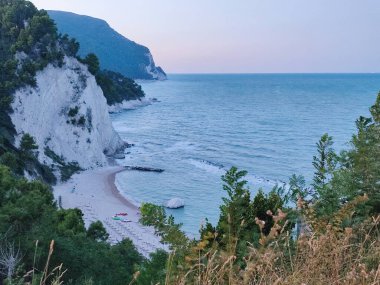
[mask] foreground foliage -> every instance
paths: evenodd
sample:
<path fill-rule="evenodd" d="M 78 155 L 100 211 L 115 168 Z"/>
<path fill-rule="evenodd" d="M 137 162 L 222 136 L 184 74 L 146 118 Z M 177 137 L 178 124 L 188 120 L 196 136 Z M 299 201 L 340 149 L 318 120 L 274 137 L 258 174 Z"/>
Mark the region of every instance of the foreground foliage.
<path fill-rule="evenodd" d="M 92 280 L 92 284 L 123 284 L 132 280 L 135 270 L 140 269 L 146 280 L 152 271 L 156 274 L 160 279 L 159 264 L 162 272 L 165 262 L 165 253 L 159 252 L 148 262 L 137 252 L 131 241 L 127 239 L 113 246 L 109 245 L 106 240 L 109 236 L 100 222 L 95 222 L 86 230 L 82 217 L 81 211 L 77 209 L 62 210 L 56 207 L 50 187 L 39 182 L 28 182 L 24 179 L 15 178 L 6 167 L 0 165 L 0 274 L 0 280 L 7 277 L 8 281 L 15 280 L 23 281 L 28 279 L 23 278 L 24 273 L 33 270 L 35 280 L 43 279 L 46 262 L 49 256 L 49 268 L 59 268 L 66 272 L 59 278 L 67 284 L 82 284 L 87 280 Z M 54 240 L 54 253 L 49 253 L 49 248 L 52 240 Z M 13 268 L 9 262 L 13 256 L 17 259 Z M 47 278 L 45 282 L 50 282 L 57 276 L 54 274 Z M 150 284 L 147 282 L 140 282 L 140 284 Z"/>
<path fill-rule="evenodd" d="M 171 278 L 169 284 L 290 284 L 380 284 L 380 242 L 379 227 L 380 217 L 369 219 L 362 224 L 352 227 L 340 228 L 330 225 L 322 230 L 316 229 L 311 232 L 303 234 L 297 239 L 293 239 L 290 233 L 280 224 L 286 218 L 281 212 L 277 215 L 273 215 L 273 219 L 276 221 L 269 235 L 262 233 L 259 246 L 249 245 L 245 258 L 245 267 L 242 268 L 236 264 L 237 257 L 217 247 L 204 251 L 199 248 L 193 248 L 198 251 L 198 258 L 191 261 L 191 268 L 185 271 L 180 270 L 171 274 Z M 258 219 L 257 223 L 263 228 L 264 222 Z M 305 220 L 314 224 L 318 220 Z M 337 213 L 337 217 L 343 213 Z"/>

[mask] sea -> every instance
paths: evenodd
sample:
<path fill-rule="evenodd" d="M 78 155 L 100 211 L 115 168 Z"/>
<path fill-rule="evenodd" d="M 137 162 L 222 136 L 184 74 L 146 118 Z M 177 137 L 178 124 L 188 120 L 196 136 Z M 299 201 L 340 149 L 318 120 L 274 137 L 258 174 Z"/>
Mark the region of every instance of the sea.
<path fill-rule="evenodd" d="M 116 184 L 121 193 L 134 203 L 139 204 L 146 202 L 162 205 L 171 198 L 182 198 L 185 202 L 185 208 L 173 210 L 168 209 L 167 213 L 173 215 L 176 222 L 183 224 L 182 228 L 189 236 L 196 237 L 206 219 L 215 225 L 218 221 L 222 199 L 225 194 L 223 190 L 221 176 L 232 166 L 248 171 L 246 178 L 252 197 L 261 188 L 268 192 L 276 185 L 286 184 L 292 174 L 303 175 L 308 183 L 312 182 L 313 172 L 312 159 L 316 152 L 316 143 L 324 133 L 328 133 L 334 139 L 334 148 L 337 152 L 350 148 L 349 142 L 355 131 L 355 120 L 360 116 L 369 116 L 369 108 L 375 101 L 380 88 L 380 74 L 172 74 L 167 81 L 140 81 L 147 98 L 156 98 L 158 102 L 146 107 L 121 112 L 111 116 L 115 129 L 125 141 L 134 145 L 126 150 L 126 158 L 118 161 L 121 165 L 149 167 L 163 169 L 162 173 L 134 171 L 126 171 L 117 175 Z"/>

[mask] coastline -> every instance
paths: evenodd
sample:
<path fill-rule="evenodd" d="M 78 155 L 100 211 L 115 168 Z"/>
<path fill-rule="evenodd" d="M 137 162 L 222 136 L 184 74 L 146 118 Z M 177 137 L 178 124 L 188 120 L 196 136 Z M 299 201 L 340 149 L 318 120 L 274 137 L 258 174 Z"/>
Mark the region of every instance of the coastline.
<path fill-rule="evenodd" d="M 108 185 L 110 192 L 126 206 L 137 211 L 139 211 L 138 207 L 127 199 L 125 196 L 123 196 L 119 190 L 116 185 L 116 175 L 119 173 L 126 171 L 127 170 L 123 168 L 119 170 L 108 175 L 107 178 Z"/>
<path fill-rule="evenodd" d="M 151 105 L 152 104 L 156 102 L 151 98 L 147 98 L 143 97 L 143 98 L 125 101 L 125 99 L 123 102 L 108 106 L 108 112 L 111 113 L 119 113 L 123 111 L 129 110 L 133 110 Z"/>
<path fill-rule="evenodd" d="M 86 229 L 92 222 L 101 221 L 109 234 L 108 240 L 111 244 L 115 244 L 126 238 L 131 239 L 137 249 L 143 256 L 148 257 L 150 253 L 154 252 L 158 249 L 168 250 L 166 246 L 160 243 L 160 238 L 154 234 L 154 228 L 144 226 L 139 223 L 139 219 L 140 215 L 138 207 L 129 201 L 120 193 L 115 184 L 115 178 L 118 173 L 125 171 L 124 167 L 118 166 L 108 166 L 84 171 L 74 175 L 69 181 L 59 184 L 54 187 L 54 195 L 57 201 L 61 201 L 62 208 L 66 209 L 71 208 L 77 208 L 82 211 Z M 127 216 L 120 216 L 120 221 L 112 218 L 119 213 L 127 213 Z"/>

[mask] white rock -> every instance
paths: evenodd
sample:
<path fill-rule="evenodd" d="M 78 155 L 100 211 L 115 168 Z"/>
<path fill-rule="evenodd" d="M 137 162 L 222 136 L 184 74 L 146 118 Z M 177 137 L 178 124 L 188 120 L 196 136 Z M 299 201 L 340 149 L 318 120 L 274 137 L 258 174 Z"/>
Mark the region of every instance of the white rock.
<path fill-rule="evenodd" d="M 172 199 L 171 199 L 165 203 L 165 207 L 173 209 L 184 207 L 185 203 L 183 199 L 179 198 L 174 198 Z"/>
<path fill-rule="evenodd" d="M 127 100 L 122 101 L 122 103 L 117 103 L 108 107 L 108 111 L 111 113 L 116 113 L 121 112 L 125 110 L 133 110 L 142 107 L 150 105 L 154 102 L 152 99 L 141 98 L 141 99 L 125 101 Z"/>
<path fill-rule="evenodd" d="M 97 84 L 93 75 L 88 72 L 87 66 L 80 63 L 74 58 L 66 57 L 64 65 L 60 68 L 50 64 L 43 70 L 38 72 L 36 76 L 37 88 L 28 87 L 17 90 L 14 95 L 14 100 L 12 104 L 13 112 L 11 118 L 17 132 L 16 144 L 18 144 L 23 134 L 28 133 L 34 137 L 39 147 L 38 152 L 38 157 L 40 161 L 49 165 L 54 161 L 45 155 L 44 150 L 48 147 L 68 162 L 75 161 L 83 168 L 87 168 L 107 164 L 107 155 L 111 155 L 123 149 L 124 143 L 113 128 L 109 115 L 106 100 L 101 89 Z M 69 109 L 79 107 L 78 113 L 75 117 L 76 121 L 83 115 L 85 122 L 83 126 L 70 123 L 73 118 L 68 116 Z"/>
<path fill-rule="evenodd" d="M 151 53 L 146 53 L 146 55 L 149 61 L 149 64 L 145 67 L 147 72 L 147 73 L 151 75 L 153 79 L 160 80 L 166 80 L 167 78 L 167 76 L 160 71 L 155 67 L 155 64 Z"/>

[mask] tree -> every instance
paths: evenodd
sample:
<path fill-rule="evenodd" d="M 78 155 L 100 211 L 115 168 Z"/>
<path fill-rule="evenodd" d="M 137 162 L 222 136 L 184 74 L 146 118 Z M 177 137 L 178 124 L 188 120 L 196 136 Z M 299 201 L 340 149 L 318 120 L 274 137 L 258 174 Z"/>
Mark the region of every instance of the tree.
<path fill-rule="evenodd" d="M 143 259 L 141 255 L 137 251 L 131 240 L 125 239 L 119 243 L 115 245 L 111 248 L 110 253 L 111 257 L 115 260 L 118 266 L 112 269 L 112 274 L 110 280 L 108 280 L 108 284 L 125 284 L 127 280 L 131 280 L 134 273 L 137 265 L 142 263 Z"/>
<path fill-rule="evenodd" d="M 251 204 L 251 209 L 252 217 L 258 218 L 260 220 L 266 222 L 262 230 L 263 234 L 268 235 L 274 223 L 272 217 L 278 210 L 283 208 L 283 201 L 279 195 L 274 191 L 270 191 L 267 195 L 260 189 L 254 198 Z"/>
<path fill-rule="evenodd" d="M 167 216 L 164 207 L 156 205 L 149 203 L 143 203 L 140 209 L 141 215 L 140 221 L 143 225 L 150 226 L 154 227 L 157 234 L 161 237 L 161 241 L 169 244 L 173 248 L 186 248 L 189 242 L 189 240 L 183 231 L 181 230 L 182 224 L 176 224 L 174 218 L 171 214 L 168 218 Z"/>
<path fill-rule="evenodd" d="M 87 231 L 87 236 L 92 239 L 96 241 L 106 242 L 109 237 L 109 235 L 103 225 L 100 221 L 96 221 L 96 222 L 91 223 Z"/>
<path fill-rule="evenodd" d="M 23 135 L 20 142 L 20 150 L 23 152 L 27 154 L 29 154 L 34 150 L 38 149 L 38 147 L 36 144 L 35 139 L 29 134 L 27 133 Z"/>
<path fill-rule="evenodd" d="M 354 198 L 352 196 L 363 195 L 365 192 L 369 198 L 367 204 L 369 213 L 376 214 L 380 213 L 380 143 L 380 92 L 375 103 L 370 109 L 371 118 L 361 117 L 356 121 L 357 130 L 357 134 L 353 136 L 352 141 L 353 150 L 348 152 L 348 158 L 351 169 L 350 173 L 354 184 L 354 190 L 351 194 L 350 200 Z"/>
<path fill-rule="evenodd" d="M 22 168 L 20 167 L 20 163 L 17 158 L 15 154 L 10 152 L 7 152 L 0 156 L 0 163 L 10 168 L 13 172 L 18 174 L 22 174 Z"/>
<path fill-rule="evenodd" d="M 101 88 L 105 97 L 106 97 L 108 105 L 112 105 L 116 103 L 120 103 L 125 100 L 135 100 L 146 96 L 140 85 L 138 85 L 135 81 L 131 79 L 126 77 L 119 73 L 106 70 L 102 70 L 96 74 L 96 80 L 98 84 Z"/>
<path fill-rule="evenodd" d="M 221 212 L 217 228 L 218 233 L 223 236 L 223 242 L 226 244 L 230 243 L 231 239 L 238 238 L 241 231 L 243 231 L 247 224 L 249 217 L 250 193 L 246 187 L 247 181 L 243 179 L 247 173 L 246 171 L 240 171 L 235 167 L 231 167 L 222 178 L 224 183 L 223 190 L 227 193 L 227 197 L 222 197 L 223 203 L 220 207 Z"/>
<path fill-rule="evenodd" d="M 136 280 L 138 285 L 164 284 L 165 284 L 166 272 L 166 268 L 168 257 L 168 253 L 163 250 L 158 250 L 151 254 L 149 259 L 148 259 L 139 267 L 140 275 Z"/>
<path fill-rule="evenodd" d="M 143 203 L 140 208 L 141 218 L 140 217 L 140 222 L 144 225 L 148 226 L 152 226 L 156 228 L 160 228 L 164 226 L 167 217 L 166 214 L 164 207 L 155 205 L 150 203 Z"/>
<path fill-rule="evenodd" d="M 79 44 L 76 40 L 72 38 L 70 39 L 68 35 L 66 34 L 62 35 L 59 36 L 59 42 L 61 47 L 64 51 L 66 55 L 71 56 L 76 56 L 79 50 L 80 45 Z"/>
<path fill-rule="evenodd" d="M 90 53 L 84 58 L 83 63 L 85 63 L 88 67 L 89 72 L 94 75 L 98 74 L 98 73 L 100 70 L 100 64 L 98 59 L 96 55 L 92 53 Z"/>
<path fill-rule="evenodd" d="M 57 211 L 58 217 L 58 223 L 57 227 L 60 234 L 67 236 L 71 236 L 79 234 L 83 234 L 86 232 L 84 224 L 82 217 L 83 215 L 81 211 L 82 210 L 76 209 L 62 209 Z"/>
<path fill-rule="evenodd" d="M 29 23 L 27 28 L 30 32 L 30 36 L 33 38 L 34 42 L 38 41 L 47 35 L 50 37 L 56 38 L 57 36 L 57 29 L 53 21 L 48 15 L 45 11 L 38 11 L 32 18 Z"/>
<path fill-rule="evenodd" d="M 312 185 L 314 189 L 313 190 L 313 198 L 317 201 L 316 208 L 319 215 L 329 216 L 340 207 L 340 200 L 341 194 L 334 190 L 337 190 L 333 188 L 332 189 L 330 181 L 334 174 L 335 169 L 337 162 L 337 156 L 334 151 L 332 147 L 333 143 L 332 137 L 325 133 L 321 138 L 317 144 L 317 149 L 318 155 L 313 157 L 313 164 L 315 171 Z"/>
<path fill-rule="evenodd" d="M 317 148 L 318 156 L 313 156 L 313 164 L 315 171 L 313 181 L 313 186 L 316 192 L 319 194 L 324 191 L 328 181 L 328 179 L 335 167 L 336 163 L 336 154 L 332 148 L 333 142 L 332 137 L 325 133 L 321 138 L 317 144 Z"/>

